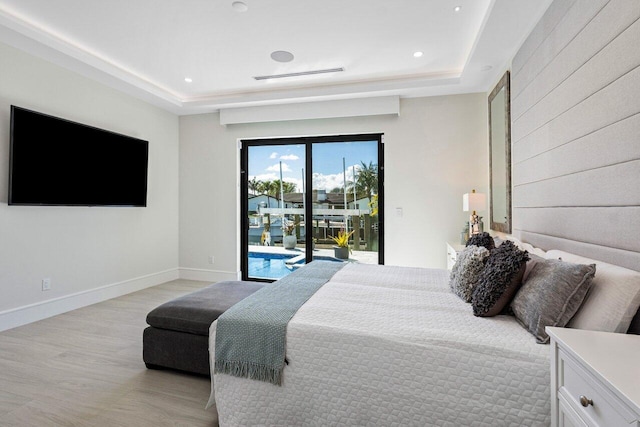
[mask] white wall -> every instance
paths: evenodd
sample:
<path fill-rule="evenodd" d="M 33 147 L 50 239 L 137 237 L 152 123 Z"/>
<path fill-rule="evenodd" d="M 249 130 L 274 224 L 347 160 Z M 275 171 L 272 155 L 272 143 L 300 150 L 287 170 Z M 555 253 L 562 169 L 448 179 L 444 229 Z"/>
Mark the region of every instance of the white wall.
<path fill-rule="evenodd" d="M 178 120 L 176 116 L 59 67 L 0 43 L 0 330 L 175 278 L 178 272 Z M 147 140 L 150 151 L 148 191 L 148 206 L 144 208 L 70 207 L 23 207 L 7 205 L 10 125 L 10 108 L 12 104 Z M 52 290 L 41 291 L 41 280 L 44 276 L 52 279 Z"/>
<path fill-rule="evenodd" d="M 239 157 L 236 140 L 243 138 L 383 132 L 385 136 L 386 264 L 446 268 L 446 241 L 457 241 L 467 215 L 462 212 L 462 194 L 473 189 L 486 193 L 488 184 L 487 97 L 484 93 L 441 97 L 402 99 L 400 116 L 384 116 L 295 121 L 221 126 L 218 113 L 180 117 L 180 263 L 182 277 L 212 280 L 235 277 L 238 270 L 239 212 L 238 205 Z M 395 216 L 396 207 L 403 207 L 403 218 Z M 208 255 L 215 255 L 215 265 L 208 264 Z"/>

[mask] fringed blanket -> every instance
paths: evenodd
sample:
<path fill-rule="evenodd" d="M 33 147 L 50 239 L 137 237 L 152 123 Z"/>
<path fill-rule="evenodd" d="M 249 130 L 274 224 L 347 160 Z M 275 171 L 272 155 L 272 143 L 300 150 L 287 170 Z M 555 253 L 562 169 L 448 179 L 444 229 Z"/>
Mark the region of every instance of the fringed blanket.
<path fill-rule="evenodd" d="M 215 373 L 221 373 L 263 381 L 281 386 L 282 371 L 285 365 L 285 341 L 287 324 L 301 306 L 338 271 L 343 267 L 345 263 L 314 261 L 272 284 L 266 286 L 235 305 L 218 318 L 215 342 Z"/>

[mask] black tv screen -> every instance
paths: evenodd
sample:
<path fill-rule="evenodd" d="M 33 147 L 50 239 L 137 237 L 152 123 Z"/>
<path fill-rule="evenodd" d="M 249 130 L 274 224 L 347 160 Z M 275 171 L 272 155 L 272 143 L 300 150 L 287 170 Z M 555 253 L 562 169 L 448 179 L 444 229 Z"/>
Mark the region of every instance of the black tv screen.
<path fill-rule="evenodd" d="M 146 206 L 148 157 L 148 142 L 138 139 L 21 108 L 11 106 L 11 129 L 10 168 L 8 200 L 9 205 L 121 206 Z"/>

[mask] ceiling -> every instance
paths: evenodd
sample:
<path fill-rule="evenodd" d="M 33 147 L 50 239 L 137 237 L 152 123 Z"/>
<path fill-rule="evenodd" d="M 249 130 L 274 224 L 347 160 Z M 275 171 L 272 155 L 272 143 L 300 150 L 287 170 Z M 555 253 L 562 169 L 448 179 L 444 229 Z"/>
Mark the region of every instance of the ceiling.
<path fill-rule="evenodd" d="M 246 11 L 230 0 L 0 0 L 0 41 L 46 59 L 178 114 L 202 113 L 237 107 L 395 95 L 411 97 L 488 91 L 508 66 L 511 58 L 549 5 L 551 0 L 243 0 Z M 255 81 L 254 76 L 294 73 L 344 67 L 341 72 Z M 289 62 L 276 62 L 270 57 L 273 51 L 288 51 L 295 57 Z M 423 52 L 422 57 L 414 57 L 414 52 Z"/>

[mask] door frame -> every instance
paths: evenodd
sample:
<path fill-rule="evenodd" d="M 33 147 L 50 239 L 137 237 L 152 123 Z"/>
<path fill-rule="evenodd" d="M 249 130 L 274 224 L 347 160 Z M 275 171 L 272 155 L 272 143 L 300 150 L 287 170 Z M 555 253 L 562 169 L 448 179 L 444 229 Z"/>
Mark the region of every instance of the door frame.
<path fill-rule="evenodd" d="M 368 134 L 350 134 L 296 137 L 240 139 L 240 263 L 242 280 L 249 280 L 263 282 L 273 282 L 273 279 L 253 278 L 248 278 L 248 258 L 249 222 L 247 214 L 248 210 L 248 152 L 250 146 L 280 145 L 305 145 L 305 206 L 305 230 L 312 230 L 313 195 L 311 191 L 306 191 L 313 186 L 313 170 L 312 147 L 314 143 L 326 143 L 368 141 L 377 141 L 378 189 L 378 264 L 384 265 L 384 163 L 384 133 L 372 133 Z M 313 233 L 305 232 L 305 262 L 310 263 L 313 259 L 313 252 L 308 250 L 312 245 Z"/>

